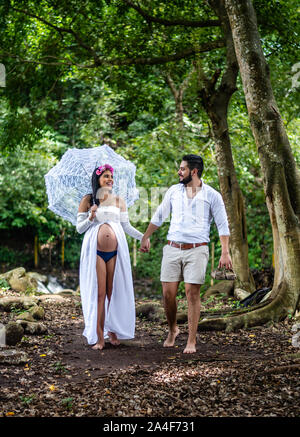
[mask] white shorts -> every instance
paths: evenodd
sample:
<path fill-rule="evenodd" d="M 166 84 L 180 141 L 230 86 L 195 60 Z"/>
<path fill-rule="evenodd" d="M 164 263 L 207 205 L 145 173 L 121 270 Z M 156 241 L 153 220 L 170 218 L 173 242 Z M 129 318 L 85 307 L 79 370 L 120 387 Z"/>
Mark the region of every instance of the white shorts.
<path fill-rule="evenodd" d="M 185 283 L 196 284 L 203 284 L 205 281 L 206 270 L 209 257 L 209 249 L 207 245 L 200 246 L 182 251 L 180 248 L 176 248 L 166 244 L 163 249 L 163 255 L 161 269 L 161 274 L 160 278 L 161 282 L 176 282 L 184 281 Z"/>

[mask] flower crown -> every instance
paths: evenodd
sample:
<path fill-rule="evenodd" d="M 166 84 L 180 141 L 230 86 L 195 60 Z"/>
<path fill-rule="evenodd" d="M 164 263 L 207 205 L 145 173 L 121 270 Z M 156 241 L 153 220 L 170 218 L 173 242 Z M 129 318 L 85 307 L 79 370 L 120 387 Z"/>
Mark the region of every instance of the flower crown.
<path fill-rule="evenodd" d="M 96 171 L 96 175 L 99 176 L 104 172 L 104 171 L 109 170 L 112 174 L 113 175 L 114 170 L 109 164 L 105 164 L 103 165 L 98 167 Z"/>

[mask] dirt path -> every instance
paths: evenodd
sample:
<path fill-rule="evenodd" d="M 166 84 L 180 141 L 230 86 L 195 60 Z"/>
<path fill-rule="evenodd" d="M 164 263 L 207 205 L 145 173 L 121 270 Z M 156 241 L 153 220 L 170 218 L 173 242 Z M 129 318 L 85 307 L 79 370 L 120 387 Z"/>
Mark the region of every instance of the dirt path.
<path fill-rule="evenodd" d="M 166 326 L 137 319 L 135 339 L 114 347 L 108 343 L 103 351 L 93 351 L 82 336 L 83 324 L 81 309 L 76 300 L 67 299 L 64 305 L 45 304 L 47 335 L 39 336 L 26 336 L 17 348 L 26 352 L 28 359 L 27 364 L 15 365 L 0 364 L 0 416 L 44 417 L 53 416 L 90 416 L 107 417 L 136 416 L 144 417 L 263 416 L 300 416 L 300 387 L 299 368 L 290 367 L 300 362 L 289 357 L 298 351 L 291 344 L 291 322 L 228 334 L 223 332 L 209 332 L 199 333 L 197 352 L 191 355 L 182 354 L 187 338 L 187 324 L 182 326 L 174 348 L 162 348 L 166 333 Z M 288 370 L 280 371 L 281 366 L 287 366 Z M 276 366 L 280 372 L 271 373 Z"/>

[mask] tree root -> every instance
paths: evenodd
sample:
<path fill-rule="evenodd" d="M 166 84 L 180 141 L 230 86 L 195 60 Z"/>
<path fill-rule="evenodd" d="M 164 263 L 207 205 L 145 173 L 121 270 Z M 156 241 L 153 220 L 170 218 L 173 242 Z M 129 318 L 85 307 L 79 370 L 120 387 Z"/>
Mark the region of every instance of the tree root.
<path fill-rule="evenodd" d="M 271 321 L 278 322 L 285 319 L 289 313 L 295 311 L 295 304 L 294 300 L 288 292 L 286 283 L 283 281 L 278 287 L 275 295 L 274 299 L 270 301 L 266 301 L 263 303 L 254 307 L 235 311 L 233 311 L 221 317 L 204 317 L 199 323 L 198 330 L 222 330 L 229 332 L 240 329 L 263 325 Z"/>
<path fill-rule="evenodd" d="M 294 364 L 288 365 L 280 366 L 269 369 L 262 373 L 263 375 L 276 374 L 280 374 L 285 373 L 289 371 L 295 371 L 300 370 L 300 363 L 296 363 L 298 364 Z"/>

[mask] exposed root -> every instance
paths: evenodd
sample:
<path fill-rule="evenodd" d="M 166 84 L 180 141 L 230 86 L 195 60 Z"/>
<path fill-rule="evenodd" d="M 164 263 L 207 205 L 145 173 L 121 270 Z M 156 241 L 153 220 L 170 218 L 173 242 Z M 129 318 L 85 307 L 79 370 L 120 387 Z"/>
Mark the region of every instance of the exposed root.
<path fill-rule="evenodd" d="M 285 373 L 291 371 L 300 371 L 300 363 L 295 364 L 287 365 L 283 366 L 279 366 L 269 369 L 264 372 L 263 371 L 263 375 L 274 374 L 280 374 Z"/>
<path fill-rule="evenodd" d="M 260 305 L 258 305 L 249 309 L 234 311 L 221 317 L 212 318 L 206 317 L 201 320 L 198 326 L 198 330 L 224 330 L 228 332 L 244 328 L 248 328 L 262 325 L 271 321 L 278 322 L 286 318 L 290 311 L 295 311 L 295 302 L 291 301 L 289 293 L 287 291 L 287 286 L 285 282 L 282 282 L 278 288 L 275 298 L 271 301 L 267 301 Z"/>

